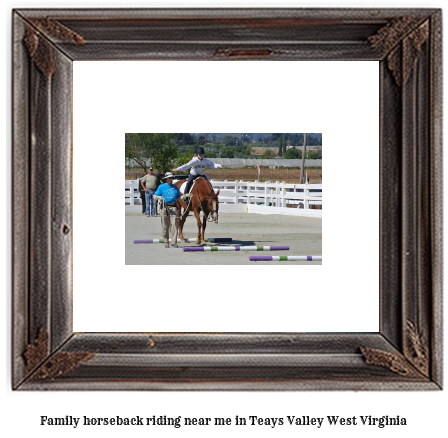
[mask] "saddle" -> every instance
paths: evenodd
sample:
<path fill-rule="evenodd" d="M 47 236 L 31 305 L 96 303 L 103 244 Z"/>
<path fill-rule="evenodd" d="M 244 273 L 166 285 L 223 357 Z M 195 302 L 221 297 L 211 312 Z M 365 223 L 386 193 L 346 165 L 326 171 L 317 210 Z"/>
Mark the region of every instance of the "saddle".
<path fill-rule="evenodd" d="M 194 180 L 193 181 L 191 185 L 190 189 L 188 193 L 192 193 L 193 189 L 198 182 L 201 178 L 206 178 L 209 182 L 209 178 L 205 175 L 204 176 L 200 176 Z M 185 192 L 187 181 L 186 181 L 181 185 L 180 190 L 180 192 L 183 194 L 188 194 Z"/>
<path fill-rule="evenodd" d="M 183 194 L 187 194 L 187 192 L 185 192 L 186 187 L 187 183 L 187 181 L 186 181 L 184 182 L 183 182 L 180 188 L 180 192 Z M 193 181 L 191 185 L 190 189 L 188 193 L 191 193 L 194 187 L 197 184 L 198 180 L 202 177 L 199 177 L 194 180 Z"/>

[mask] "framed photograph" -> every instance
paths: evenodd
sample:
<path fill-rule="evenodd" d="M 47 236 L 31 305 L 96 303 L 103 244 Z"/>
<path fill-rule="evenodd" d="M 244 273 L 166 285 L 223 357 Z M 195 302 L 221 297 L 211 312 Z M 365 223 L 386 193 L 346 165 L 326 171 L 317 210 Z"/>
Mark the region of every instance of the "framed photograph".
<path fill-rule="evenodd" d="M 187 265 L 191 266 L 230 265 L 274 265 L 269 261 L 282 261 L 289 265 L 321 265 L 322 258 L 322 159 L 312 159 L 322 153 L 322 134 L 208 133 L 203 134 L 127 133 L 125 148 L 130 157 L 126 171 L 125 187 L 128 192 L 125 205 L 125 265 Z M 304 158 L 304 172 L 301 173 L 303 141 L 309 160 Z M 176 168 L 172 181 L 167 186 L 165 175 Z M 134 151 L 138 148 L 146 148 L 148 157 Z M 239 79 L 243 82 L 240 64 L 232 64 L 238 67 Z M 167 193 L 167 200 L 155 199 L 162 193 Z M 163 162 L 157 158 L 159 150 L 163 151 Z M 195 109 L 194 117 L 203 118 Z M 250 101 L 249 93 L 244 93 L 244 98 Z M 203 81 L 202 70 L 197 81 Z M 208 63 L 212 66 L 223 65 L 218 63 Z M 182 74 L 187 73 L 183 63 Z M 215 108 L 213 117 L 219 117 Z M 298 255 L 305 251 L 308 255 Z M 199 157 L 196 151 L 203 152 Z M 182 198 L 187 193 L 190 197 Z M 172 68 L 172 62 L 167 67 Z"/>
<path fill-rule="evenodd" d="M 322 148 L 321 133 L 310 134 L 220 133 L 127 133 L 125 148 L 129 158 L 127 162 L 125 186 L 127 193 L 125 209 L 125 265 L 138 265 L 264 265 L 271 261 L 284 261 L 287 265 L 307 264 L 311 265 L 322 264 L 322 165 L 321 154 Z M 242 83 L 241 63 L 234 63 Z M 244 92 L 244 100 L 251 102 L 253 98 Z M 171 175 L 171 182 L 166 185 L 166 175 Z M 203 81 L 202 71 L 197 75 L 199 81 Z M 147 157 L 137 151 L 143 147 Z M 303 156 L 304 172 L 300 172 Z M 204 117 L 194 110 L 195 117 Z M 156 198 L 164 193 L 167 199 Z M 218 62 L 208 66 L 222 66 Z M 311 255 L 298 255 L 305 251 Z M 305 155 L 311 157 L 305 162 Z M 214 118 L 218 116 L 214 109 Z"/>
<path fill-rule="evenodd" d="M 439 390 L 443 387 L 442 361 L 442 62 L 441 10 L 432 9 L 16 9 L 13 14 L 13 178 L 27 174 L 30 188 L 23 203 L 13 203 L 13 364 L 12 387 L 19 390 L 419 390 Z M 91 61 L 107 67 L 107 61 L 148 61 L 145 66 L 196 62 L 226 66 L 236 62 L 268 69 L 297 62 L 344 63 L 356 69 L 356 62 L 377 62 L 379 117 L 370 123 L 379 127 L 378 164 L 369 169 L 378 174 L 377 199 L 369 213 L 378 217 L 378 231 L 379 261 L 368 277 L 378 283 L 379 331 L 346 332 L 338 328 L 318 332 L 280 327 L 259 331 L 256 312 L 241 307 L 237 314 L 256 329 L 217 331 L 206 324 L 199 330 L 151 321 L 150 331 L 127 328 L 114 332 L 74 330 L 74 298 L 80 289 L 95 295 L 102 280 L 89 275 L 81 287 L 76 277 L 77 261 L 89 252 L 96 254 L 90 246 L 77 247 L 74 196 L 76 189 L 76 146 L 81 144 L 73 122 L 79 123 L 79 94 L 74 80 L 75 61 Z M 169 322 L 175 314 L 173 308 L 161 305 L 157 312 Z M 343 293 L 345 283 L 336 285 L 332 293 Z M 331 308 L 343 320 L 342 305 Z M 224 314 L 235 319 L 230 303 Z M 122 209 L 122 179 L 117 184 Z M 370 287 L 367 283 L 355 285 L 361 292 Z M 285 317 L 294 327 L 294 315 L 285 313 Z M 107 240 L 109 235 L 97 229 L 98 237 Z M 273 294 L 272 309 L 281 310 Z M 96 311 L 98 321 L 107 312 Z M 99 205 L 105 201 L 95 192 Z M 329 77 L 332 69 L 323 69 Z M 108 72 L 101 76 L 107 82 Z"/>

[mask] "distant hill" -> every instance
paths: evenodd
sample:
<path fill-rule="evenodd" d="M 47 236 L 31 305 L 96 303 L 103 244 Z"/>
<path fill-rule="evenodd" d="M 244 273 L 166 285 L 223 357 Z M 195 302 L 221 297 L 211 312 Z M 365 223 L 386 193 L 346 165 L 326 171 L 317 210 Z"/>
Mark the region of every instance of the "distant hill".
<path fill-rule="evenodd" d="M 194 135 L 197 139 L 199 136 L 203 136 L 208 137 L 213 136 L 215 140 L 220 140 L 225 136 L 229 135 L 231 136 L 235 136 L 239 138 L 246 135 L 252 140 L 256 140 L 259 138 L 263 138 L 271 136 L 271 134 L 269 133 L 200 133 L 198 134 L 191 134 Z"/>
<path fill-rule="evenodd" d="M 284 139 L 288 145 L 299 146 L 303 145 L 304 133 L 179 133 L 174 135 L 174 140 L 179 146 L 189 147 L 197 145 L 203 145 L 211 143 L 222 143 L 229 147 L 238 145 L 238 143 L 252 143 L 256 142 L 270 145 L 271 146 L 278 146 L 280 142 Z M 307 133 L 307 145 L 312 146 L 322 146 L 322 133 Z"/>
<path fill-rule="evenodd" d="M 221 140 L 224 136 L 229 135 L 239 137 L 239 138 L 246 135 L 252 140 L 257 140 L 260 138 L 265 139 L 263 138 L 269 137 L 273 135 L 272 133 L 194 133 L 190 134 L 197 138 L 200 136 L 208 137 L 213 136 L 215 140 Z M 316 139 L 322 140 L 322 133 L 308 133 L 309 136 Z M 303 135 L 303 133 L 290 133 L 290 135 Z"/>

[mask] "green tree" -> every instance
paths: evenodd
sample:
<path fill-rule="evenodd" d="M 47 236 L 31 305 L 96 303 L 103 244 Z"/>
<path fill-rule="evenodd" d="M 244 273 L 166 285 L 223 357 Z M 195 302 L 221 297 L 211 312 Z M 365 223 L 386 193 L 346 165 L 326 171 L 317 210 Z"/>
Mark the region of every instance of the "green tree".
<path fill-rule="evenodd" d="M 308 134 L 307 143 L 307 145 L 312 146 L 321 146 L 322 144 L 322 139 L 321 134 Z"/>
<path fill-rule="evenodd" d="M 205 145 L 206 143 L 206 137 L 204 136 L 199 136 L 198 139 L 198 144 L 201 145 Z"/>
<path fill-rule="evenodd" d="M 182 146 L 187 145 L 192 145 L 196 144 L 196 138 L 192 135 L 188 133 L 178 133 L 176 134 L 175 135 L 175 141 L 178 145 Z"/>
<path fill-rule="evenodd" d="M 250 155 L 254 153 L 254 151 L 252 147 L 248 145 L 249 146 L 246 146 L 243 150 L 243 151 L 246 155 Z"/>
<path fill-rule="evenodd" d="M 222 152 L 221 150 L 220 157 L 223 158 L 234 158 L 234 156 L 233 152 L 231 148 L 225 148 Z"/>
<path fill-rule="evenodd" d="M 215 151 L 216 149 L 219 155 L 225 150 L 225 146 L 222 144 L 216 144 L 215 147 Z"/>
<path fill-rule="evenodd" d="M 285 159 L 301 159 L 302 157 L 302 153 L 300 150 L 293 148 L 287 150 L 284 156 Z"/>
<path fill-rule="evenodd" d="M 282 138 L 281 136 L 279 139 L 279 143 L 278 156 L 283 156 Z"/>
<path fill-rule="evenodd" d="M 315 159 L 322 159 L 322 149 L 318 149 L 314 151 L 315 157 Z"/>
<path fill-rule="evenodd" d="M 225 146 L 235 146 L 238 139 L 236 136 L 227 135 L 223 137 L 222 142 L 223 142 Z"/>
<path fill-rule="evenodd" d="M 307 151 L 307 159 L 322 159 L 322 154 L 321 150 L 311 150 Z"/>
<path fill-rule="evenodd" d="M 261 157 L 263 159 L 269 159 L 273 157 L 274 155 L 272 151 L 270 150 L 265 150 Z"/>
<path fill-rule="evenodd" d="M 285 134 L 282 138 L 283 146 L 282 155 L 285 156 L 287 149 L 286 139 L 286 135 Z"/>
<path fill-rule="evenodd" d="M 133 159 L 147 172 L 146 162 L 149 160 L 152 166 L 161 173 L 165 173 L 172 168 L 178 156 L 176 144 L 172 139 L 175 134 L 149 133 L 130 133 L 125 135 L 125 158 L 129 160 Z"/>
<path fill-rule="evenodd" d="M 133 160 L 137 162 L 139 166 L 143 168 L 146 174 L 147 170 L 146 163 L 148 159 L 147 150 L 146 152 L 144 146 L 141 142 L 141 140 L 137 134 L 125 133 L 125 163 L 128 164 L 128 161 Z"/>
<path fill-rule="evenodd" d="M 303 134 L 293 134 L 290 136 L 290 140 L 292 144 L 292 145 L 297 146 L 301 146 L 303 143 Z"/>

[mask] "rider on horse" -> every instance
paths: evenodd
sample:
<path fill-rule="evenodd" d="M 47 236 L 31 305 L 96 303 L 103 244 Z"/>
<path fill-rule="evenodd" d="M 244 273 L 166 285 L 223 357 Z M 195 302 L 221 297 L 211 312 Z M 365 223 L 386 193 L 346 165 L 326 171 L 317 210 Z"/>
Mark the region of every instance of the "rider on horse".
<path fill-rule="evenodd" d="M 204 168 L 209 167 L 214 169 L 221 168 L 225 168 L 222 165 L 213 163 L 213 162 L 204 158 L 204 149 L 201 147 L 196 147 L 195 152 L 196 154 L 191 161 L 184 165 L 180 166 L 176 169 L 172 169 L 172 172 L 183 171 L 191 167 L 190 175 L 189 175 L 186 187 L 184 193 L 188 194 L 193 180 L 201 176 L 204 176 Z"/>

